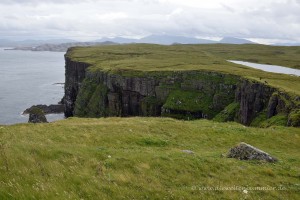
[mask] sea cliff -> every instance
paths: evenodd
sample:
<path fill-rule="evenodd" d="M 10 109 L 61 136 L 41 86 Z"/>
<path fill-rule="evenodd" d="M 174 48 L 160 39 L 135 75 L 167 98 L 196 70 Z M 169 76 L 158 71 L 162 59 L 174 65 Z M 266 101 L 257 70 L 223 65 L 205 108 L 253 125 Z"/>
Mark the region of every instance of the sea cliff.
<path fill-rule="evenodd" d="M 156 70 L 143 72 L 132 69 L 132 73 L 129 69 L 124 70 L 120 69 L 116 70 L 104 70 L 103 68 L 93 69 L 93 64 L 72 58 L 72 51 L 81 51 L 73 47 L 65 56 L 66 62 L 65 103 L 65 113 L 66 117 L 74 116 L 85 117 L 99 117 L 118 116 L 122 117 L 133 116 L 163 116 L 172 117 L 180 119 L 197 119 L 202 118 L 213 119 L 217 121 L 235 121 L 247 125 L 259 126 L 282 125 L 298 126 L 299 124 L 297 117 L 293 117 L 299 108 L 299 100 L 287 93 L 283 92 L 278 89 L 258 81 L 249 79 L 238 75 L 215 71 L 201 70 L 164 70 L 160 71 Z"/>

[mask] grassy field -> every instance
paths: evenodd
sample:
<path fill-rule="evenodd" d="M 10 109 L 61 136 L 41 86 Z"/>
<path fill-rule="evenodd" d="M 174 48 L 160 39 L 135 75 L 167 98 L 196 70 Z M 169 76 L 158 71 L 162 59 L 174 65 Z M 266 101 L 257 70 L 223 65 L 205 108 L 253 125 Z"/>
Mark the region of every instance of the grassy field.
<path fill-rule="evenodd" d="M 196 70 L 205 71 L 214 71 L 241 76 L 261 82 L 266 83 L 272 86 L 296 95 L 300 95 L 300 78 L 298 77 L 273 73 L 269 73 L 229 62 L 226 60 L 238 60 L 278 65 L 300 69 L 300 47 L 281 47 L 261 45 L 229 45 L 221 44 L 199 45 L 179 45 L 165 46 L 149 44 L 134 44 L 130 45 L 116 45 L 96 47 L 80 47 L 74 48 L 66 54 L 74 61 L 78 61 L 92 64 L 91 71 L 98 71 L 96 70 L 108 71 L 112 73 L 120 73 L 126 76 L 141 76 L 160 75 L 167 72 Z"/>
<path fill-rule="evenodd" d="M 300 199 L 300 129 L 294 128 L 272 127 L 267 129 L 251 128 L 234 123 L 219 123 L 205 120 L 189 121 L 179 121 L 167 118 L 119 118 L 85 119 L 70 118 L 62 121 L 46 124 L 22 124 L 10 126 L 0 126 L 0 199 L 256 199 Z M 228 150 L 240 142 L 246 142 L 267 152 L 279 159 L 278 163 L 269 163 L 254 161 L 241 161 L 224 157 Z M 225 191 L 226 187 L 248 187 L 246 192 L 242 190 Z M 253 190 L 249 187 L 263 187 L 270 190 Z M 182 150 L 192 150 L 194 154 L 183 153 Z M 217 186 L 224 190 L 211 191 Z"/>

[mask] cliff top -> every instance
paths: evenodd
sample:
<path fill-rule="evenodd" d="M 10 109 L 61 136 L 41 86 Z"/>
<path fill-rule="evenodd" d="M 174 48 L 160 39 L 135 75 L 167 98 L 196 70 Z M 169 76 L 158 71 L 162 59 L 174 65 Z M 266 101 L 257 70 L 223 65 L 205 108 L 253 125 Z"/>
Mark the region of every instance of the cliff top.
<path fill-rule="evenodd" d="M 138 76 L 148 74 L 160 74 L 164 72 L 199 70 L 208 71 L 213 71 L 241 76 L 259 81 L 295 94 L 300 95 L 300 78 L 298 77 L 280 74 L 270 73 L 236 64 L 231 63 L 226 60 L 240 60 L 258 63 L 278 65 L 300 69 L 300 47 L 290 47 L 258 45 L 251 44 L 245 45 L 214 44 L 202 45 L 174 45 L 168 46 L 148 44 L 131 44 L 129 45 L 97 46 L 91 47 L 80 47 L 70 48 L 66 55 L 70 60 L 86 63 L 92 65 L 88 70 L 95 71 L 99 70 L 114 73 L 120 73 L 127 76 Z"/>

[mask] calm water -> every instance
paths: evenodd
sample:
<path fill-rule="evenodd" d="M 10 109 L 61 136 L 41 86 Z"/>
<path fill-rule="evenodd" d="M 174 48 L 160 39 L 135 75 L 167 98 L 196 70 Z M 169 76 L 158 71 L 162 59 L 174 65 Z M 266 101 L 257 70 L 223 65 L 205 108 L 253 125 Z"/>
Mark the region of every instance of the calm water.
<path fill-rule="evenodd" d="M 254 68 L 269 72 L 280 73 L 284 74 L 300 76 L 300 70 L 295 69 L 281 66 L 274 65 L 260 64 L 248 62 L 241 61 L 229 60 L 227 61 L 237 64 L 239 64 Z"/>
<path fill-rule="evenodd" d="M 28 115 L 22 116 L 21 113 L 27 108 L 33 105 L 40 104 L 57 104 L 63 96 L 63 85 L 58 85 L 54 83 L 64 83 L 64 53 L 58 52 L 42 52 L 20 51 L 5 51 L 4 48 L 0 48 L 0 124 L 10 124 L 28 122 Z M 64 118 L 62 114 L 57 115 L 47 115 L 48 121 L 51 121 Z"/>

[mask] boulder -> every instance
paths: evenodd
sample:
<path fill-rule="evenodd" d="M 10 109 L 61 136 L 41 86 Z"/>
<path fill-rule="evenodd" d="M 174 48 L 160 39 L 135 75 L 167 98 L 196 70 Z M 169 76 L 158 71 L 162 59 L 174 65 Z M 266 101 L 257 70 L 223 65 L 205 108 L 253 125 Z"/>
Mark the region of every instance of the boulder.
<path fill-rule="evenodd" d="M 43 110 L 37 107 L 32 107 L 30 110 L 29 115 L 29 119 L 28 123 L 48 123 L 47 118 L 46 120 L 45 114 Z"/>
<path fill-rule="evenodd" d="M 241 142 L 243 143 L 241 143 L 235 147 L 231 148 L 227 156 L 229 158 L 235 158 L 241 160 L 261 160 L 269 162 L 275 162 L 278 160 L 267 153 L 263 151 L 248 144 Z"/>

